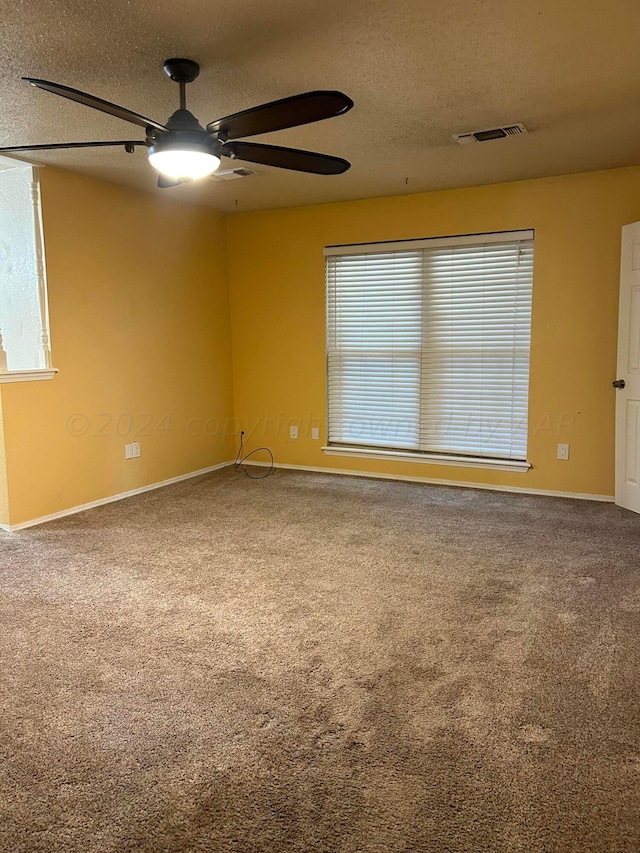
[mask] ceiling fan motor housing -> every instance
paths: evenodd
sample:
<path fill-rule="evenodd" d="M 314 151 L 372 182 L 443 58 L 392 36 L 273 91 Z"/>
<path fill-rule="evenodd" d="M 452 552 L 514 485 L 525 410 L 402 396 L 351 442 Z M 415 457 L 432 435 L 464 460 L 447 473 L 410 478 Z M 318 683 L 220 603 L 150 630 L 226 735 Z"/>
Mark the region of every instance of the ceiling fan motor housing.
<path fill-rule="evenodd" d="M 204 132 L 200 131 L 190 131 L 172 130 L 171 132 L 157 135 L 148 149 L 149 156 L 156 152 L 178 148 L 209 152 L 219 157 L 221 147 L 219 143 Z"/>
<path fill-rule="evenodd" d="M 148 152 L 150 156 L 155 152 L 165 150 L 179 146 L 182 148 L 186 147 L 201 151 L 209 151 L 217 156 L 221 147 L 219 142 L 209 134 L 199 123 L 193 114 L 188 110 L 180 108 L 171 115 L 166 124 L 167 132 L 151 132 L 148 138 L 151 145 Z"/>
<path fill-rule="evenodd" d="M 221 157 L 219 141 L 205 130 L 199 123 L 193 114 L 183 106 L 174 112 L 167 121 L 165 131 L 157 132 L 152 129 L 148 134 L 148 157 L 153 166 L 159 170 L 164 177 L 162 185 L 171 185 L 166 182 L 167 177 L 175 182 L 202 177 L 212 172 L 219 166 Z"/>
<path fill-rule="evenodd" d="M 166 126 L 169 131 L 189 132 L 200 133 L 208 137 L 207 132 L 200 124 L 194 115 L 187 109 L 180 108 L 173 113 L 166 122 Z"/>

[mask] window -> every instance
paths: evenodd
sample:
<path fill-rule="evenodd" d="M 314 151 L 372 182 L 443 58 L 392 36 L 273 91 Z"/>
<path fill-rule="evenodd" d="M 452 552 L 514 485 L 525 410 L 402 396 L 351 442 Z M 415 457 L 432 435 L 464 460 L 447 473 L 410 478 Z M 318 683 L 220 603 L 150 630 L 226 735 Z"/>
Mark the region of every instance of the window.
<path fill-rule="evenodd" d="M 51 368 L 45 274 L 39 194 L 38 172 L 36 168 L 21 162 L 0 157 L 0 382 L 51 378 L 55 372 Z"/>
<path fill-rule="evenodd" d="M 533 260 L 533 231 L 527 231 L 326 248 L 328 356 L 328 452 L 355 453 L 397 453 L 432 460 L 491 464 L 526 469 L 529 361 Z"/>

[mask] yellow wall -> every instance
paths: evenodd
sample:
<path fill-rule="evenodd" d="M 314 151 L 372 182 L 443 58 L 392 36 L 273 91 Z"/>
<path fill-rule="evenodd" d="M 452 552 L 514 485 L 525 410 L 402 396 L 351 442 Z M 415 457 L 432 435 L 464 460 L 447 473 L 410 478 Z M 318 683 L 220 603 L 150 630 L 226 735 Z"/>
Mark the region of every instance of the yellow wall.
<path fill-rule="evenodd" d="M 248 431 L 248 448 L 268 443 L 279 463 L 599 495 L 614 493 L 614 394 L 610 384 L 615 375 L 620 229 L 623 224 L 640 219 L 640 167 L 501 185 L 231 216 L 226 219 L 210 211 L 50 169 L 42 171 L 42 193 L 54 366 L 61 371 L 52 381 L 8 384 L 1 387 L 6 473 L 0 451 L 0 524 L 17 524 L 226 461 L 234 456 L 234 422 Z M 536 229 L 531 369 L 529 458 L 534 468 L 526 474 L 424 464 L 351 459 L 324 455 L 320 448 L 326 440 L 324 245 L 527 228 Z M 140 439 L 142 458 L 126 462 L 123 444 Z M 557 442 L 571 443 L 571 461 L 556 461 Z M 301 429 L 297 442 L 287 438 L 291 422 Z M 320 441 L 310 438 L 313 425 L 320 426 Z"/>
<path fill-rule="evenodd" d="M 236 418 L 249 434 L 249 448 L 266 442 L 274 450 L 276 462 L 567 492 L 612 495 L 614 486 L 614 394 L 610 383 L 615 376 L 620 235 L 621 225 L 640 219 L 640 167 L 406 196 L 230 216 L 227 222 Z M 529 458 L 534 467 L 527 474 L 427 464 L 361 460 L 324 455 L 320 448 L 326 440 L 325 321 L 323 247 L 328 244 L 367 242 L 527 228 L 535 228 L 535 260 L 531 358 Z M 557 442 L 571 443 L 570 462 L 556 460 Z M 300 439 L 288 439 L 288 423 L 299 423 Z M 312 440 L 310 426 L 320 425 L 320 441 Z"/>
<path fill-rule="evenodd" d="M 233 439 L 227 427 L 233 411 L 224 218 L 210 211 L 47 168 L 41 172 L 53 363 L 60 372 L 52 381 L 7 384 L 2 387 L 11 524 L 16 524 L 216 464 L 233 457 Z M 141 443 L 141 458 L 125 462 L 124 445 L 138 438 Z"/>
<path fill-rule="evenodd" d="M 2 399 L 0 393 L 0 524 L 8 525 L 10 521 L 9 511 L 8 490 L 6 467 L 6 461 L 4 437 L 4 428 L 2 404 Z"/>

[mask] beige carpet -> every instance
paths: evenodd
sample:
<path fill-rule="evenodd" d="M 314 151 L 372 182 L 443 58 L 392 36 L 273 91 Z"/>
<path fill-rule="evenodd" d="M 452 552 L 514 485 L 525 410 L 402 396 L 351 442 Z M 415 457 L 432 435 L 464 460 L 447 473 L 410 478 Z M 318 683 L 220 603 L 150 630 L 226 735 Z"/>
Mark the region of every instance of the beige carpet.
<path fill-rule="evenodd" d="M 0 539 L 1 572 L 0 647 L 0 849 L 5 853 L 91 853 L 219 851 L 238 853 L 385 853 L 389 851 L 567 853 L 640 850 L 640 518 L 611 505 L 279 471 L 260 483 L 227 469 L 211 475 Z"/>

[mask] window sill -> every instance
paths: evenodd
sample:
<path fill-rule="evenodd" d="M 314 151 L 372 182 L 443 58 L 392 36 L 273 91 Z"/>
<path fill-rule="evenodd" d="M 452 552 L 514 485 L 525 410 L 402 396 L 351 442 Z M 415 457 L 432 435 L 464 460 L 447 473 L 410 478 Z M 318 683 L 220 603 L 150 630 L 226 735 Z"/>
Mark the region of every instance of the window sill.
<path fill-rule="evenodd" d="M 322 447 L 322 451 L 328 455 L 366 458 L 387 461 L 396 461 L 417 462 L 425 464 L 431 464 L 499 470 L 513 472 L 526 472 L 532 467 L 530 462 L 514 460 L 488 459 L 480 457 L 460 456 L 445 454 L 425 454 L 408 451 L 386 450 L 377 448 L 351 447 L 334 445 Z"/>
<path fill-rule="evenodd" d="M 17 382 L 51 380 L 59 370 L 48 367 L 47 369 L 17 370 L 4 372 L 0 372 L 0 384 Z"/>

